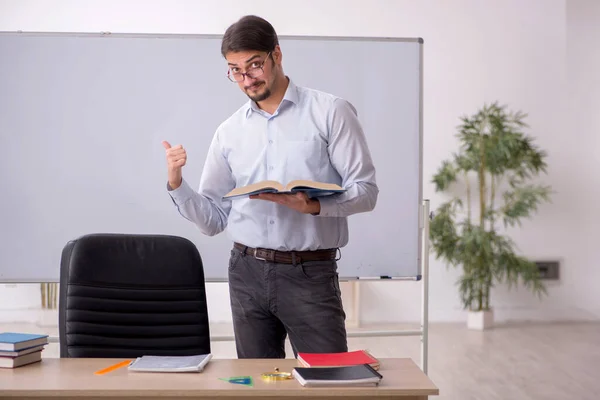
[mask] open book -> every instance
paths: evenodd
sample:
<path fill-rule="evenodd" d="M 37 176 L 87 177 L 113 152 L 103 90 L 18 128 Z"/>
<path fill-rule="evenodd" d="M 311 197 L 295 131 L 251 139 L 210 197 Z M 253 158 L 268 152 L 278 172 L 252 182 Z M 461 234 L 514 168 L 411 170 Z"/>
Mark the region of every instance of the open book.
<path fill-rule="evenodd" d="M 229 199 L 264 193 L 289 193 L 304 192 L 310 197 L 328 196 L 333 194 L 345 192 L 345 189 L 336 184 L 326 183 L 307 180 L 295 180 L 290 182 L 285 186 L 279 182 L 270 180 L 266 180 L 234 189 L 225 195 L 222 199 Z"/>

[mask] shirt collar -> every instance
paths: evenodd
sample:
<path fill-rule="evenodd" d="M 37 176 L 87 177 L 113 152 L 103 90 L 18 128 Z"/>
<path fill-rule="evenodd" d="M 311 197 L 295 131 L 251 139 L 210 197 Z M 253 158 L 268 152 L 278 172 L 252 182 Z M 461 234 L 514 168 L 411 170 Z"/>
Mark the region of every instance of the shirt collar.
<path fill-rule="evenodd" d="M 298 91 L 297 87 L 288 76 L 288 86 L 285 93 L 283 98 L 281 104 L 289 102 L 293 104 L 298 104 Z M 260 112 L 262 111 L 260 109 L 254 101 L 249 100 L 246 105 L 246 119 L 250 116 L 253 111 Z"/>

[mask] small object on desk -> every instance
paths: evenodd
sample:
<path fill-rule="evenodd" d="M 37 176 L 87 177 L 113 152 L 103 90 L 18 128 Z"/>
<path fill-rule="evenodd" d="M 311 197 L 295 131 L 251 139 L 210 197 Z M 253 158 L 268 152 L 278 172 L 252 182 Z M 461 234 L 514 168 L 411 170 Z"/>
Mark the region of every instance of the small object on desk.
<path fill-rule="evenodd" d="M 279 368 L 275 367 L 273 372 L 266 372 L 261 374 L 261 377 L 265 380 L 270 381 L 287 380 L 292 379 L 292 374 L 288 372 L 283 372 L 279 371 Z"/>
<path fill-rule="evenodd" d="M 0 333 L 0 351 L 9 351 L 13 352 L 36 346 L 44 345 L 48 343 L 48 335 L 22 333 L 8 332 Z"/>
<path fill-rule="evenodd" d="M 130 365 L 130 364 L 132 360 L 124 360 L 124 361 L 114 364 L 110 366 L 97 371 L 93 374 L 98 375 L 102 375 L 113 371 L 119 368 Z"/>
<path fill-rule="evenodd" d="M 15 351 L 4 351 L 0 350 L 0 357 L 19 357 L 28 354 L 37 352 L 41 352 L 44 348 L 45 345 L 40 345 L 36 346 L 30 347 Z"/>
<path fill-rule="evenodd" d="M 201 372 L 212 357 L 210 353 L 209 354 L 189 356 L 143 356 L 136 359 L 128 368 L 128 370 L 136 372 Z"/>
<path fill-rule="evenodd" d="M 234 384 L 239 384 L 249 386 L 253 386 L 253 380 L 251 376 L 235 376 L 237 377 L 223 378 L 218 378 L 221 380 Z"/>
<path fill-rule="evenodd" d="M 302 386 L 310 387 L 343 386 L 375 386 L 379 384 L 383 376 L 380 374 L 368 364 L 343 367 L 330 367 L 314 368 L 298 367 L 294 368 L 293 373 L 294 377 L 299 381 Z"/>
<path fill-rule="evenodd" d="M 41 361 L 42 359 L 41 355 L 42 351 L 35 351 L 37 352 L 29 353 L 24 355 L 16 356 L 0 356 L 0 368 L 15 368 Z"/>
<path fill-rule="evenodd" d="M 11 332 L 0 333 L 0 368 L 14 368 L 42 361 L 41 355 L 45 345 L 48 343 L 48 335 Z"/>
<path fill-rule="evenodd" d="M 376 370 L 378 370 L 380 366 L 379 360 L 374 357 L 366 350 L 359 350 L 355 351 L 334 353 L 298 353 L 297 359 L 301 363 L 303 367 L 336 367 L 368 364 Z"/>

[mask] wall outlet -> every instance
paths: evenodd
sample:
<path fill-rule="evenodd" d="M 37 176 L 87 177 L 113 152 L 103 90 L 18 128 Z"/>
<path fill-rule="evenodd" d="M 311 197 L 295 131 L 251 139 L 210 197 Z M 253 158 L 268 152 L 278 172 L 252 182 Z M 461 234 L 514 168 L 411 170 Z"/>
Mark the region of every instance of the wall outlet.
<path fill-rule="evenodd" d="M 539 271 L 541 279 L 546 280 L 559 280 L 559 261 L 537 261 L 536 264 Z"/>

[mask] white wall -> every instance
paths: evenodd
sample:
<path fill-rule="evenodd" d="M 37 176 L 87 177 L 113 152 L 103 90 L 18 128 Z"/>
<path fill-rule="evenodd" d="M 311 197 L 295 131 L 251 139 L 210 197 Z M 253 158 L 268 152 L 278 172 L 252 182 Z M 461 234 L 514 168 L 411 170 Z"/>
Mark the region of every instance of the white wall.
<path fill-rule="evenodd" d="M 240 16 L 249 13 L 261 15 L 271 21 L 280 34 L 424 37 L 425 43 L 424 126 L 424 195 L 436 206 L 440 201 L 429 182 L 439 163 L 455 149 L 454 129 L 460 115 L 473 112 L 485 102 L 498 101 L 529 113 L 528 121 L 539 143 L 549 154 L 549 176 L 546 180 L 556 191 L 553 203 L 543 207 L 537 217 L 512 233 L 524 254 L 539 259 L 561 259 L 561 282 L 549 286 L 549 296 L 541 302 L 522 289 L 510 291 L 500 288 L 493 291 L 492 301 L 501 319 L 587 319 L 600 316 L 600 296 L 593 293 L 593 277 L 600 277 L 584 247 L 592 244 L 593 225 L 590 215 L 598 222 L 598 208 L 591 210 L 599 188 L 586 182 L 598 179 L 598 163 L 581 156 L 599 148 L 596 133 L 600 127 L 598 110 L 600 92 L 597 79 L 590 87 L 589 76 L 600 69 L 597 48 L 598 18 L 591 20 L 583 1 L 568 7 L 566 0 L 492 0 L 418 1 L 312 0 L 276 2 L 270 1 L 185 1 L 181 0 L 143 1 L 58 1 L 0 0 L 0 30 L 161 33 L 221 33 Z M 418 321 L 420 305 L 420 283 L 376 282 L 361 285 L 361 322 Z M 431 258 L 431 321 L 464 320 L 455 284 L 458 274 Z M 230 319 L 226 285 L 217 285 L 208 289 L 212 321 Z M 580 106 L 568 112 L 569 95 L 572 91 Z M 586 166 L 592 176 L 584 180 L 579 173 Z M 589 22 L 574 29 L 575 21 L 587 18 Z M 581 129 L 574 129 L 574 121 L 579 123 Z M 591 88 L 595 90 L 593 95 L 585 92 Z M 576 81 L 566 79 L 578 75 Z"/>
<path fill-rule="evenodd" d="M 600 279 L 600 271 L 596 257 L 598 253 L 598 242 L 600 238 L 600 208 L 597 204 L 600 194 L 600 159 L 598 155 L 600 148 L 600 0 L 569 0 L 567 4 L 567 68 L 569 80 L 569 110 L 571 118 L 569 127 L 564 133 L 573 147 L 574 156 L 570 159 L 578 173 L 573 175 L 573 189 L 572 194 L 576 201 L 573 207 L 573 220 L 579 232 L 573 234 L 573 239 L 579 239 L 580 251 L 573 260 L 579 264 L 578 272 L 583 278 L 581 300 L 583 306 L 600 316 L 600 294 L 596 292 Z"/>

